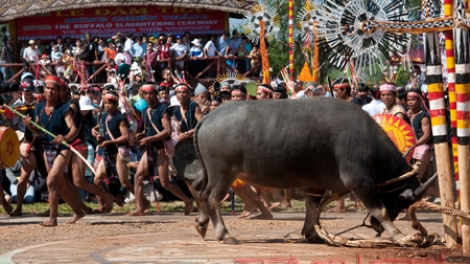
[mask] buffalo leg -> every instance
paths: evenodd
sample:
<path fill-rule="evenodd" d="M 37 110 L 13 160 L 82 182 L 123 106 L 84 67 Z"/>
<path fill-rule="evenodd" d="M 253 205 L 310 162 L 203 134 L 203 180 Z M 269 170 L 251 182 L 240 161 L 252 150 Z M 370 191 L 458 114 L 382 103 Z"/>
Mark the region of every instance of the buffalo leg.
<path fill-rule="evenodd" d="M 304 235 L 307 240 L 312 243 L 323 243 L 323 241 L 318 235 L 314 228 L 315 224 L 319 225 L 319 219 L 321 211 L 318 207 L 322 199 L 321 193 L 319 196 L 314 196 L 306 195 L 306 214 L 304 224 L 302 231 L 302 235 Z"/>
<path fill-rule="evenodd" d="M 239 244 L 238 240 L 231 236 L 228 231 L 221 216 L 220 207 L 221 202 L 224 198 L 226 194 L 229 190 L 232 184 L 238 176 L 232 172 L 230 168 L 225 168 L 221 165 L 214 171 L 208 171 L 208 177 L 209 181 L 207 187 L 205 188 L 204 195 L 210 199 L 206 202 L 211 201 L 207 204 L 209 204 L 210 217 L 214 226 L 216 234 L 217 239 L 227 244 Z M 223 162 L 218 163 L 223 164 Z"/>
<path fill-rule="evenodd" d="M 195 197 L 198 208 L 198 215 L 196 219 L 196 230 L 204 240 L 208 227 L 209 222 L 210 220 L 209 215 L 208 198 L 208 194 L 204 193 L 207 182 L 207 175 L 204 177 L 200 177 L 195 180 L 192 185 L 193 193 Z"/>
<path fill-rule="evenodd" d="M 346 184 L 360 199 L 368 209 L 372 215 L 379 221 L 387 233 L 396 241 L 404 237 L 400 230 L 394 225 L 389 216 L 384 206 L 376 192 L 375 187 L 373 182 L 367 182 L 363 181 L 361 182 L 355 182 L 351 184 L 354 186 L 349 186 Z"/>

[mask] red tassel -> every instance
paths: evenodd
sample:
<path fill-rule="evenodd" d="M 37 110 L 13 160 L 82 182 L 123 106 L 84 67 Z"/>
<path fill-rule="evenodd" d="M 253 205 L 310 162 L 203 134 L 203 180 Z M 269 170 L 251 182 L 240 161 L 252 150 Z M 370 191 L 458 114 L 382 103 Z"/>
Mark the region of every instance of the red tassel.
<path fill-rule="evenodd" d="M 12 111 L 7 108 L 4 109 L 5 113 L 5 116 L 9 119 L 11 120 L 15 115 Z"/>

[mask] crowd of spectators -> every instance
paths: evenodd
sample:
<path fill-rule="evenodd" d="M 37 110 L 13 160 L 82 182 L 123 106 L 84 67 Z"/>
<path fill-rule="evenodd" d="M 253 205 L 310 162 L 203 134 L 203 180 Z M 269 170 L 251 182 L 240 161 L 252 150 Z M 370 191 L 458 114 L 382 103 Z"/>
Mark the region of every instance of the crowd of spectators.
<path fill-rule="evenodd" d="M 135 62 L 148 71 L 152 69 L 154 77 L 161 77 L 155 75 L 156 69 L 160 72 L 167 67 L 175 68 L 181 75 L 183 70 L 195 76 L 213 61 L 197 59 L 219 56 L 227 58 L 225 63 L 242 74 L 257 66 L 260 59 L 258 48 L 250 42 L 248 38 L 234 30 L 231 35 L 227 31 L 219 36 L 191 36 L 190 32 L 186 32 L 182 35 L 174 35 L 168 34 L 152 35 L 142 34 L 138 36 L 131 34 L 124 36 L 119 32 L 114 36 L 108 39 L 92 36 L 88 33 L 81 39 L 72 40 L 68 37 L 59 36 L 53 41 L 44 42 L 40 39 L 31 40 L 23 42 L 18 54 L 14 54 L 15 49 L 13 41 L 10 37 L 2 47 L 0 63 L 19 63 L 23 62 L 34 63 L 39 62 L 45 66 L 48 71 L 55 74 L 59 77 L 67 77 L 74 83 L 79 76 L 75 76 L 64 67 L 64 62 L 86 62 L 86 77 L 94 74 L 100 66 L 98 62 L 109 63 L 117 72 L 122 64 L 121 71 L 125 74 L 130 66 Z M 92 83 L 106 83 L 112 74 L 108 70 L 106 74 L 100 74 L 91 80 Z M 12 67 L 0 67 L 4 79 L 10 79 L 14 73 Z M 212 67 L 204 76 L 214 78 L 216 74 L 216 67 Z M 222 71 L 225 71 L 225 64 L 221 64 Z M 175 60 L 170 65 L 168 59 Z M 247 57 L 241 60 L 236 57 Z M 254 71 L 253 76 L 260 72 Z M 15 60 L 16 56 L 20 60 Z"/>

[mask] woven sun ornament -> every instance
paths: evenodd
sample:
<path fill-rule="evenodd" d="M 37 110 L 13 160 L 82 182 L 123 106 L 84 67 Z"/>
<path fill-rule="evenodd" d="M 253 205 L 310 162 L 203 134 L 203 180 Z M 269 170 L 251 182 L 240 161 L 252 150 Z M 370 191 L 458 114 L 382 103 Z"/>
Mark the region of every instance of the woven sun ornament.
<path fill-rule="evenodd" d="M 298 13 L 296 17 L 297 21 L 297 25 L 298 33 L 304 42 L 304 47 L 310 47 L 314 40 L 315 34 L 316 29 L 315 28 L 318 15 L 318 10 L 320 9 L 320 5 L 313 1 L 307 0 L 302 8 Z"/>
<path fill-rule="evenodd" d="M 281 21 L 281 17 L 278 15 L 275 7 L 263 5 L 255 5 L 245 16 L 245 24 L 243 28 L 245 35 L 254 43 L 258 43 L 261 35 L 260 28 L 260 21 L 265 21 L 265 37 L 269 43 L 277 36 L 280 30 Z"/>
<path fill-rule="evenodd" d="M 327 0 L 318 12 L 317 21 L 317 28 L 319 35 L 317 39 L 319 47 L 324 53 L 328 54 L 328 60 L 336 67 L 342 69 L 354 58 L 357 69 L 378 63 L 383 64 L 383 57 L 390 61 L 392 56 L 404 56 L 409 50 L 411 42 L 411 35 L 403 33 L 398 34 L 377 28 L 370 30 L 363 28 L 364 22 L 368 21 L 385 22 L 404 22 L 408 21 L 407 11 L 402 0 L 353 0 L 345 2 L 338 0 Z M 370 67 L 371 72 L 374 68 Z"/>
<path fill-rule="evenodd" d="M 216 81 L 220 83 L 227 82 L 233 85 L 237 85 L 247 81 L 247 79 L 240 74 L 235 72 L 227 72 L 219 75 L 216 79 Z"/>

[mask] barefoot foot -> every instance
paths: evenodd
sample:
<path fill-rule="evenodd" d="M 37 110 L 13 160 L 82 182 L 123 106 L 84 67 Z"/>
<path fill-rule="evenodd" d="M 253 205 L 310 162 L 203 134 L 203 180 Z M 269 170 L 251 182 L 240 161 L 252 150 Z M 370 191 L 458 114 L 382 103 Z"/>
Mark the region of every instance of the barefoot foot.
<path fill-rule="evenodd" d="M 80 213 L 82 214 L 74 214 L 71 220 L 66 223 L 67 224 L 73 224 L 77 221 L 82 218 L 87 214 L 84 213 Z"/>
<path fill-rule="evenodd" d="M 12 212 L 13 208 L 10 203 L 4 202 L 6 203 L 2 203 L 2 206 L 7 214 L 10 214 Z"/>
<path fill-rule="evenodd" d="M 105 202 L 104 206 L 106 209 L 104 210 L 108 213 L 110 213 L 113 209 L 113 196 L 111 194 L 107 194 L 106 197 L 102 198 L 104 199 L 104 204 Z"/>
<path fill-rule="evenodd" d="M 17 207 L 14 211 L 10 213 L 10 217 L 18 217 L 22 216 L 22 210 Z"/>
<path fill-rule="evenodd" d="M 57 226 L 57 218 L 53 217 L 50 217 L 49 219 L 44 222 L 39 225 L 41 225 L 45 227 L 50 227 Z"/>
<path fill-rule="evenodd" d="M 273 218 L 272 214 L 260 214 L 260 215 L 252 217 L 249 219 L 256 220 L 272 220 Z"/>
<path fill-rule="evenodd" d="M 245 210 L 238 216 L 239 219 L 246 218 L 251 215 L 252 212 Z"/>
<path fill-rule="evenodd" d="M 136 210 L 132 212 L 127 214 L 126 216 L 145 216 L 145 212 L 146 211 Z"/>

